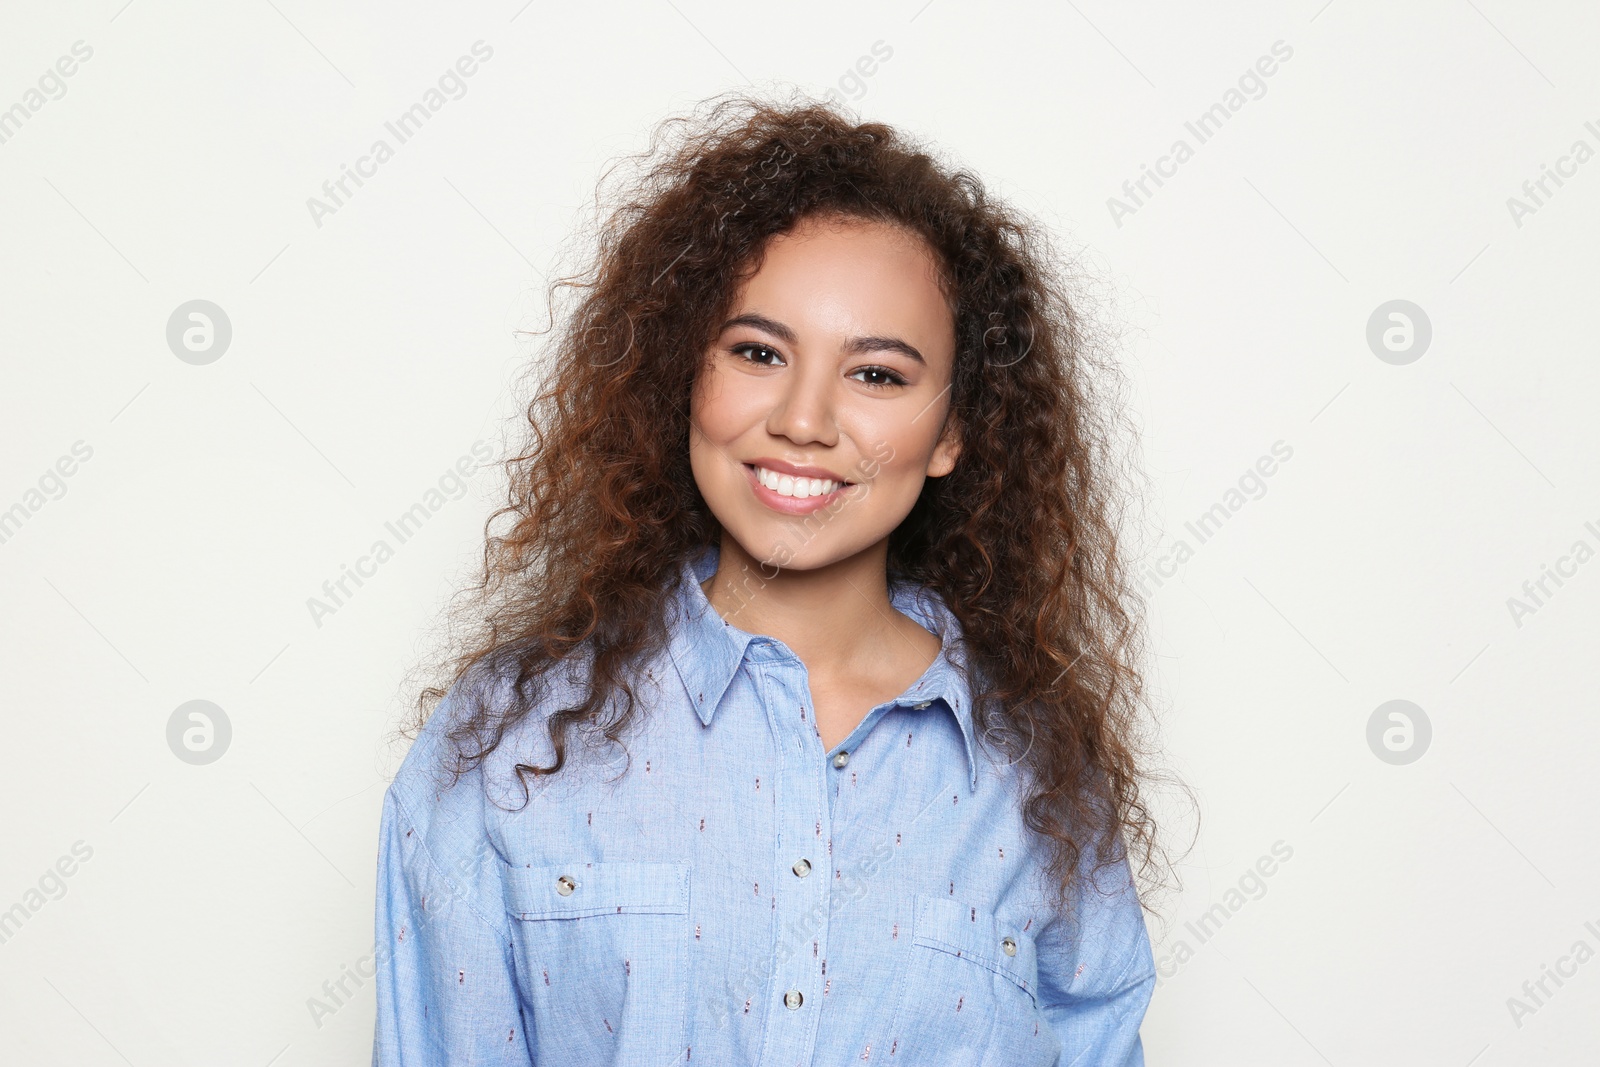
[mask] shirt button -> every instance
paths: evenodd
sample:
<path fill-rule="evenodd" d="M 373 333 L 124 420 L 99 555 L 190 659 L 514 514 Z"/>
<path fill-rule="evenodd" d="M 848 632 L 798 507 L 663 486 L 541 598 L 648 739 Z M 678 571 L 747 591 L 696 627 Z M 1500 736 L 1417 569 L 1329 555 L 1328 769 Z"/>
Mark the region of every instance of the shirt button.
<path fill-rule="evenodd" d="M 806 858 L 802 858 L 793 865 L 792 869 L 797 877 L 804 877 L 811 871 L 811 866 Z"/>
<path fill-rule="evenodd" d="M 557 879 L 557 891 L 560 895 L 567 896 L 571 894 L 576 887 L 575 881 L 568 876 L 564 875 Z"/>
<path fill-rule="evenodd" d="M 1005 954 L 1009 956 L 1015 956 L 1017 951 L 1017 945 L 1015 940 L 1010 937 L 1005 937 L 1002 941 L 1002 948 Z"/>
<path fill-rule="evenodd" d="M 798 990 L 792 989 L 785 993 L 784 1000 L 786 1006 L 792 1010 L 796 1010 L 801 1007 L 803 1000 L 803 994 Z"/>
<path fill-rule="evenodd" d="M 925 701 L 914 704 L 914 709 L 924 709 L 930 706 L 931 701 Z"/>
<path fill-rule="evenodd" d="M 843 769 L 849 761 L 849 753 L 846 751 L 841 751 L 833 758 L 833 764 L 835 768 Z"/>

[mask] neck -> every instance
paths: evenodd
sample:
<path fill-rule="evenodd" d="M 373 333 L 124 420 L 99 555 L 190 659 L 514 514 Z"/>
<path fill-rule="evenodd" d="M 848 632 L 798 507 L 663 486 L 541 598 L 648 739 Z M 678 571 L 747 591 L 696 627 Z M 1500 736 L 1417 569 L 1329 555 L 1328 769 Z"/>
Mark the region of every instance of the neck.
<path fill-rule="evenodd" d="M 871 663 L 893 641 L 905 620 L 892 606 L 887 583 L 887 540 L 823 567 L 806 570 L 777 568 L 754 558 L 725 532 L 722 538 L 717 571 L 701 585 L 712 607 L 730 624 L 750 633 L 774 637 L 796 652 L 812 674 Z"/>

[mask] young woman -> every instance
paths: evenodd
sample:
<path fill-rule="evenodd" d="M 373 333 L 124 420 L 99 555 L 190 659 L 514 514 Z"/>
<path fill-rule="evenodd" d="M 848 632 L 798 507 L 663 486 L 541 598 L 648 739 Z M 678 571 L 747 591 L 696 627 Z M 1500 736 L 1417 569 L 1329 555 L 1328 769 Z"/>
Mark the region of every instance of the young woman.
<path fill-rule="evenodd" d="M 1116 545 L 1107 413 L 1094 401 L 1092 342 L 1038 232 L 884 124 L 854 124 L 829 107 L 732 100 L 662 129 L 684 134 L 651 162 L 601 229 L 598 262 L 568 320 L 529 415 L 529 446 L 508 462 L 511 528 L 489 540 L 474 608 L 477 631 L 459 655 L 384 802 L 379 868 L 376 1064 L 744 1065 L 845 1064 L 1141 1065 L 1139 1028 L 1156 976 L 1130 857 L 1154 864 L 1139 737 L 1138 617 Z"/>

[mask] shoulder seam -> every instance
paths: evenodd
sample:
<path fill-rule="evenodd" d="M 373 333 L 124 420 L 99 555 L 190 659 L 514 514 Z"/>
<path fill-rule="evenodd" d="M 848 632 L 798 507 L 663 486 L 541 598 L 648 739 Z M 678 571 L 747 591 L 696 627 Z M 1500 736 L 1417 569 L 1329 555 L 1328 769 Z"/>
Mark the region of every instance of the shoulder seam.
<path fill-rule="evenodd" d="M 467 893 L 461 893 L 459 898 L 482 924 L 497 935 L 503 943 L 503 953 L 509 944 L 509 931 L 504 926 L 496 924 L 481 912 Z M 433 856 L 425 838 L 419 835 L 417 843 L 417 849 L 439 879 L 454 890 L 456 883 Z M 410 810 L 401 799 L 398 792 L 391 791 L 390 795 L 399 813 L 403 814 L 407 823 L 415 822 Z"/>

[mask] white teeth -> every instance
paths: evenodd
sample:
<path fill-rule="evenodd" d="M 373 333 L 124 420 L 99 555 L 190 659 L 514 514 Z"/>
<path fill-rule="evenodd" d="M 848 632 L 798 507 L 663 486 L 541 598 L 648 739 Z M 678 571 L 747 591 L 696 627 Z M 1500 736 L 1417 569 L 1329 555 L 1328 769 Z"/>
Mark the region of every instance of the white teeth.
<path fill-rule="evenodd" d="M 799 499 L 826 495 L 838 489 L 843 483 L 830 480 L 788 476 L 781 474 L 756 465 L 756 475 L 760 484 L 783 496 Z"/>

